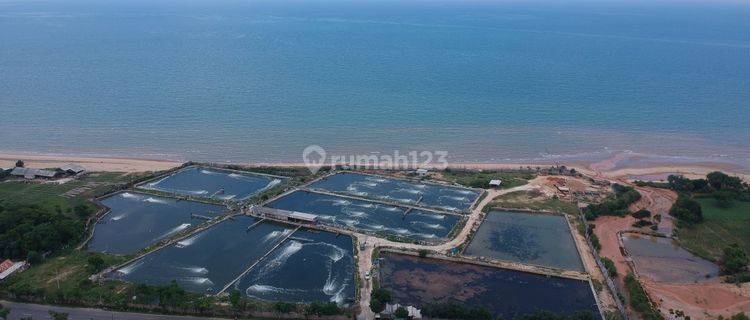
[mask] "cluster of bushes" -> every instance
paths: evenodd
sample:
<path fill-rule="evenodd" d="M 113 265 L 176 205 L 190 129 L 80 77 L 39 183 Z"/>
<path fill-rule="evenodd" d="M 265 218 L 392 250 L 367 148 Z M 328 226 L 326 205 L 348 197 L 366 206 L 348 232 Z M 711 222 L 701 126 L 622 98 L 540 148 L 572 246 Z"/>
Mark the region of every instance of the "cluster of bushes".
<path fill-rule="evenodd" d="M 82 223 L 61 213 L 48 210 L 35 205 L 6 208 L 0 207 L 0 251 L 3 257 L 12 258 L 27 259 L 30 255 L 35 260 L 39 253 L 55 251 L 79 242 L 84 234 L 84 227 Z"/>
<path fill-rule="evenodd" d="M 392 301 L 392 297 L 390 292 L 382 288 L 377 288 L 372 291 L 371 294 L 370 307 L 373 312 L 378 313 L 384 310 L 387 304 Z"/>
<path fill-rule="evenodd" d="M 723 250 L 723 255 L 721 263 L 722 265 L 722 272 L 725 274 L 731 275 L 743 273 L 746 271 L 747 266 L 750 262 L 750 259 L 747 255 L 738 244 L 733 244 Z"/>
<path fill-rule="evenodd" d="M 491 312 L 485 308 L 478 306 L 469 306 L 452 302 L 447 303 L 430 303 L 423 306 L 421 310 L 422 314 L 431 318 L 454 319 L 469 319 L 473 320 L 486 319 L 493 319 L 493 316 Z"/>
<path fill-rule="evenodd" d="M 614 263 L 611 259 L 604 257 L 601 258 L 602 262 L 607 270 L 608 273 L 610 277 L 614 278 L 618 276 L 618 272 Z"/>
<path fill-rule="evenodd" d="M 641 315 L 644 320 L 661 320 L 662 318 L 660 314 L 651 304 L 646 292 L 638 281 L 630 272 L 624 279 L 626 289 L 630 297 L 630 304 L 633 308 L 636 311 Z"/>
<path fill-rule="evenodd" d="M 682 176 L 670 175 L 667 184 L 668 188 L 679 192 L 705 194 L 711 194 L 716 199 L 719 206 L 725 207 L 731 205 L 732 200 L 750 201 L 750 186 L 742 181 L 739 177 L 731 176 L 721 172 L 716 171 L 708 174 L 705 179 L 689 179 Z"/>
<path fill-rule="evenodd" d="M 703 217 L 702 210 L 700 204 L 687 194 L 682 193 L 678 195 L 678 197 L 676 201 L 670 209 L 669 214 L 683 222 L 690 224 L 699 223 L 703 221 Z"/>
<path fill-rule="evenodd" d="M 724 317 L 720 315 L 717 319 L 720 320 L 750 320 L 750 317 L 749 317 L 743 312 L 731 316 L 730 318 L 724 318 Z"/>
<path fill-rule="evenodd" d="M 618 184 L 612 186 L 614 194 L 598 204 L 590 204 L 586 210 L 586 218 L 589 220 L 593 220 L 602 215 L 616 215 L 623 216 L 629 213 L 628 207 L 633 203 L 639 200 L 641 197 L 640 193 L 632 187 Z"/>

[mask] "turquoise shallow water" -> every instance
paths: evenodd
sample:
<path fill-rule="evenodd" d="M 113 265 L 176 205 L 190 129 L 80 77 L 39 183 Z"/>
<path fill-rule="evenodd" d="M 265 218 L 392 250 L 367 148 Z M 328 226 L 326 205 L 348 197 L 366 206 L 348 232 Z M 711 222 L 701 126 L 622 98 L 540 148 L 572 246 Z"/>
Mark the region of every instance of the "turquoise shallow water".
<path fill-rule="evenodd" d="M 0 127 L 1 151 L 173 158 L 224 161 L 299 161 L 304 146 L 317 143 L 333 153 L 447 150 L 451 161 L 500 161 L 523 159 L 587 158 L 617 150 L 696 160 L 713 159 L 750 164 L 750 126 L 750 8 L 750 4 L 727 2 L 684 2 L 608 1 L 604 3 L 543 1 L 531 3 L 496 1 L 472 3 L 453 1 L 317 1 L 313 2 L 229 1 L 3 1 L 0 5 L 0 111 L 5 117 Z"/>

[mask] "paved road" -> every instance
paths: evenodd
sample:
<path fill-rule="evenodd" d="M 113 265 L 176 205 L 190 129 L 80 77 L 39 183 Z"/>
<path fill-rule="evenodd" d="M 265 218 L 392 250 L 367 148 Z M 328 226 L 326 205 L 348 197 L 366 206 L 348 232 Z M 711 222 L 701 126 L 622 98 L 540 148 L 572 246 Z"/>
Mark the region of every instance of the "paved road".
<path fill-rule="evenodd" d="M 4 307 L 10 308 L 11 312 L 8 318 L 10 320 L 17 320 L 30 317 L 35 320 L 42 320 L 51 319 L 49 312 L 51 310 L 58 312 L 69 313 L 68 320 L 88 320 L 92 319 L 101 320 L 206 320 L 211 318 L 188 317 L 184 316 L 161 315 L 137 313 L 115 312 L 99 309 L 62 307 L 4 301 L 0 301 Z"/>

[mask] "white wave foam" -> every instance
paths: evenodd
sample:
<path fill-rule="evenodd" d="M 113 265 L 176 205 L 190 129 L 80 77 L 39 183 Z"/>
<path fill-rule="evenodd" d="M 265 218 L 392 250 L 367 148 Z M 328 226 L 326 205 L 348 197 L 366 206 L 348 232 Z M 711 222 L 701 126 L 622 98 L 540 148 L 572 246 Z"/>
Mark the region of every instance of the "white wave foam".
<path fill-rule="evenodd" d="M 142 196 L 135 194 L 127 192 L 125 192 L 121 194 L 121 197 L 128 199 L 138 199 L 138 200 L 142 199 Z"/>
<path fill-rule="evenodd" d="M 412 224 L 420 225 L 421 226 L 430 229 L 432 229 L 441 230 L 446 228 L 439 224 L 431 224 L 419 221 L 414 221 L 416 222 L 412 222 Z"/>
<path fill-rule="evenodd" d="M 346 210 L 342 210 L 344 213 L 351 217 L 357 218 L 365 216 L 367 216 L 367 213 L 363 211 L 344 209 Z"/>
<path fill-rule="evenodd" d="M 339 289 L 329 300 L 330 302 L 334 302 L 340 305 L 343 304 L 344 300 L 344 291 L 347 286 L 348 285 L 344 284 Z"/>
<path fill-rule="evenodd" d="M 199 171 L 200 173 L 210 175 L 222 174 L 222 173 L 214 171 L 212 171 L 205 169 L 203 169 Z"/>
<path fill-rule="evenodd" d="M 383 183 L 388 181 L 387 179 L 375 177 L 369 176 L 364 178 L 366 179 L 365 180 L 379 183 Z"/>
<path fill-rule="evenodd" d="M 192 267 L 183 267 L 179 268 L 195 274 L 206 274 L 210 271 L 207 268 L 203 267 L 194 266 Z"/>
<path fill-rule="evenodd" d="M 262 240 L 263 242 L 267 242 L 273 239 L 279 238 L 280 237 L 284 237 L 290 234 L 290 233 L 294 231 L 290 229 L 286 229 L 282 230 L 276 230 L 269 233 L 265 236 L 264 236 Z"/>
<path fill-rule="evenodd" d="M 128 214 L 126 213 L 121 214 L 116 216 L 111 217 L 110 220 L 113 221 L 118 221 L 127 216 Z"/>
<path fill-rule="evenodd" d="M 460 194 L 467 195 L 472 195 L 477 194 L 473 191 L 471 190 L 467 190 L 455 189 L 451 191 L 453 191 Z"/>
<path fill-rule="evenodd" d="M 117 270 L 118 272 L 124 274 L 122 275 L 127 275 L 138 269 L 144 262 L 142 261 L 138 261 L 134 263 L 126 266 Z"/>
<path fill-rule="evenodd" d="M 414 195 L 422 194 L 423 192 L 422 190 L 416 189 L 401 188 L 394 190 L 397 192 L 403 192 L 411 194 L 416 194 Z"/>
<path fill-rule="evenodd" d="M 168 204 L 170 202 L 164 199 L 158 199 L 153 197 L 149 197 L 142 201 L 152 203 L 164 204 Z"/>
<path fill-rule="evenodd" d="M 336 206 L 346 206 L 351 205 L 351 201 L 347 200 L 340 199 L 336 199 L 334 200 L 333 201 L 333 205 Z"/>
<path fill-rule="evenodd" d="M 406 234 L 410 233 L 409 230 L 402 228 L 393 228 L 391 230 L 399 234 Z"/>
<path fill-rule="evenodd" d="M 463 196 L 448 196 L 442 195 L 444 196 L 440 196 L 439 199 L 443 199 L 445 198 L 450 199 L 455 201 L 464 202 L 468 202 L 469 200 L 467 197 Z"/>
<path fill-rule="evenodd" d="M 187 277 L 180 280 L 187 282 L 200 285 L 205 285 L 209 286 L 214 284 L 209 278 L 203 277 Z"/>
<path fill-rule="evenodd" d="M 174 234 L 182 231 L 190 227 L 192 225 L 189 223 L 185 223 L 173 228 L 159 236 L 158 238 L 165 238 Z"/>
<path fill-rule="evenodd" d="M 292 256 L 298 252 L 303 248 L 303 244 L 297 241 L 291 240 L 283 249 L 279 250 L 277 254 L 267 263 L 263 267 L 260 271 L 255 277 L 257 279 L 261 279 L 272 270 L 276 269 L 285 263 Z"/>
<path fill-rule="evenodd" d="M 348 219 L 340 219 L 338 220 L 345 224 L 351 227 L 357 225 L 358 222 L 354 220 Z"/>
<path fill-rule="evenodd" d="M 193 236 L 183 240 L 177 242 L 176 247 L 181 248 L 187 247 L 193 244 L 201 237 L 202 233 L 200 233 Z"/>
<path fill-rule="evenodd" d="M 269 189 L 281 183 L 282 181 L 279 179 L 274 179 L 268 183 L 264 189 Z"/>

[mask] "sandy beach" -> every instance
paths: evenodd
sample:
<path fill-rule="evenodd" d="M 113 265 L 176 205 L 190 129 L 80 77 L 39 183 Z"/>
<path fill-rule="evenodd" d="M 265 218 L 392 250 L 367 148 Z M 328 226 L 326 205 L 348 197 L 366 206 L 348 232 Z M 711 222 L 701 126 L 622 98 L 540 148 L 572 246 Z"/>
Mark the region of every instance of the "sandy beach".
<path fill-rule="evenodd" d="M 8 153 L 0 153 L 0 168 L 12 168 L 17 160 L 24 160 L 26 167 L 34 168 L 48 168 L 59 167 L 66 164 L 78 164 L 90 171 L 133 172 L 159 171 L 179 166 L 182 162 L 171 160 L 161 160 L 130 158 L 46 155 Z M 613 163 L 618 161 L 618 156 L 616 155 L 611 159 L 596 163 L 583 163 L 579 162 L 559 163 L 554 165 L 564 165 L 590 176 L 612 179 L 626 179 L 630 177 L 653 176 L 678 173 L 691 177 L 704 177 L 707 173 L 718 170 L 739 176 L 746 180 L 750 180 L 750 175 L 739 167 L 723 164 L 702 163 L 698 164 L 661 164 L 649 166 L 616 167 Z M 550 164 L 530 163 L 450 163 L 447 167 L 459 169 L 491 170 L 545 167 L 554 166 Z M 304 163 L 288 162 L 284 163 L 235 163 L 249 167 L 262 166 L 300 167 L 304 165 Z M 441 169 L 446 166 L 424 166 L 428 168 Z"/>

